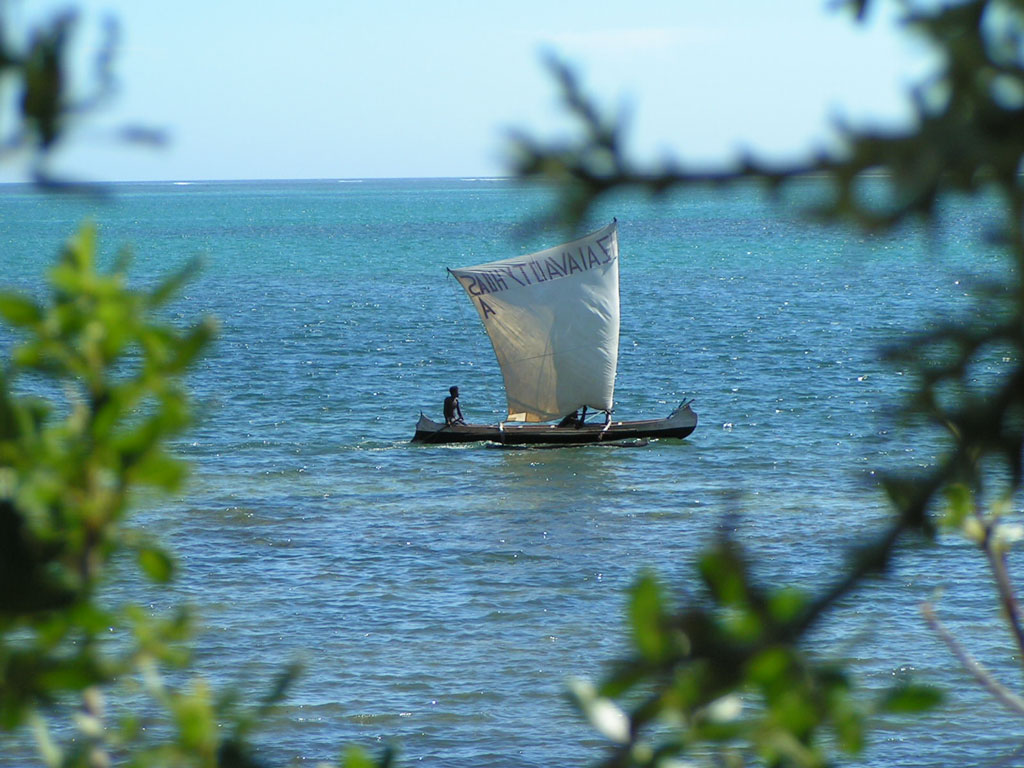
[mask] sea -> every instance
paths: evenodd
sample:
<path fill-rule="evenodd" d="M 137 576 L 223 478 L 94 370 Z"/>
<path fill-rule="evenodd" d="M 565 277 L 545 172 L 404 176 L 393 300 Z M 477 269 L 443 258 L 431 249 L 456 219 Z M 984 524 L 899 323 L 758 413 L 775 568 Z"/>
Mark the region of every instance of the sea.
<path fill-rule="evenodd" d="M 446 269 L 524 254 L 569 240 L 570 232 L 545 224 L 557 204 L 554 190 L 501 178 L 112 184 L 91 195 L 48 194 L 24 185 L 0 186 L 0 286 L 36 295 L 61 246 L 85 220 L 96 225 L 104 265 L 130 249 L 132 284 L 146 288 L 198 257 L 201 268 L 166 312 L 180 326 L 212 315 L 219 334 L 188 379 L 198 420 L 171 448 L 191 467 L 189 483 L 172 497 L 141 496 L 129 523 L 162 541 L 176 557 L 178 576 L 168 590 L 142 586 L 129 563 L 116 565 L 103 592 L 109 602 L 137 601 L 157 615 L 187 603 L 196 615 L 195 674 L 255 705 L 289 663 L 303 666 L 286 699 L 253 737 L 265 765 L 309 765 L 336 760 L 348 744 L 397 749 L 399 765 L 456 768 L 513 768 L 596 765 L 610 746 L 566 697 L 570 679 L 599 680 L 630 647 L 626 615 L 630 585 L 652 572 L 679 606 L 701 598 L 696 559 L 725 531 L 742 545 L 760 582 L 816 592 L 840 578 L 851 549 L 872 539 L 893 515 L 878 485 L 883 472 L 927 469 L 943 449 L 938 435 L 906 423 L 898 411 L 915 384 L 910 370 L 885 360 L 883 350 L 953 317 L 972 315 L 977 287 L 1007 266 L 990 236 L 999 210 L 989 201 L 952 200 L 941 208 L 938 222 L 881 234 L 823 225 L 806 214 L 828 194 L 822 179 L 799 181 L 777 198 L 753 185 L 692 189 L 663 197 L 622 193 L 591 212 L 583 230 L 619 220 L 622 319 L 614 416 L 623 419 L 659 418 L 690 397 L 700 422 L 692 437 L 638 445 L 535 449 L 484 445 L 426 446 L 409 443 L 421 411 L 437 420 L 449 386 L 458 385 L 467 420 L 493 423 L 506 413 L 501 375 L 475 309 Z M 944 704 L 927 715 L 872 715 L 865 751 L 840 760 L 858 766 L 1000 765 L 1023 762 L 1020 722 L 978 686 L 920 614 L 928 600 L 965 649 L 1012 689 L 1020 690 L 1020 659 L 1001 616 L 983 556 L 963 537 L 947 532 L 933 539 L 907 538 L 886 577 L 872 580 L 825 617 L 806 644 L 814 658 L 844 663 L 866 707 L 909 677 L 944 689 Z M 28 732 L 0 734 L 0 766 L 41 765 Z M 996 376 L 1009 361 L 994 350 L 977 375 Z M 0 351 L 6 357 L 16 337 L 3 330 Z M 688 758 L 698 765 L 711 754 L 699 749 Z M 1012 553 L 1010 574 L 1020 574 L 1020 555 Z"/>

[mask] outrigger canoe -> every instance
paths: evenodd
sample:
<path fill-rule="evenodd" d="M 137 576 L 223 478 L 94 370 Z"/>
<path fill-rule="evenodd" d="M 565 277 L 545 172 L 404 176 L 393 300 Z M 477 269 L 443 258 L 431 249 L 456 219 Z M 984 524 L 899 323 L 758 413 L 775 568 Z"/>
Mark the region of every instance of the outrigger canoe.
<path fill-rule="evenodd" d="M 531 424 L 501 423 L 496 425 L 468 424 L 445 425 L 434 421 L 421 413 L 412 442 L 428 444 L 442 444 L 485 441 L 505 445 L 573 445 L 608 443 L 638 439 L 685 438 L 693 432 L 697 424 L 697 415 L 691 408 L 691 401 L 683 403 L 665 419 L 599 422 L 563 427 L 551 424 Z"/>

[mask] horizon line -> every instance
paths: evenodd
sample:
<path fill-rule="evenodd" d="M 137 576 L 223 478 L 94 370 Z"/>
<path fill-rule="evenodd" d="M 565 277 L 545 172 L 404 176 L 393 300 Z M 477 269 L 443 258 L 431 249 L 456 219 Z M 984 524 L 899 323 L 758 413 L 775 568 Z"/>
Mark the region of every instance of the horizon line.
<path fill-rule="evenodd" d="M 259 183 L 325 182 L 332 183 L 344 183 L 374 181 L 426 181 L 437 180 L 460 181 L 530 181 L 509 175 L 462 174 L 449 176 L 375 176 L 353 177 L 270 177 L 206 178 L 126 179 L 106 180 L 81 180 L 63 179 L 42 184 L 31 179 L 19 180 L 0 180 L 0 185 L 53 186 L 83 187 L 116 184 L 173 184 L 238 183 L 250 182 Z"/>
<path fill-rule="evenodd" d="M 523 178 L 512 175 L 459 174 L 447 176 L 374 176 L 352 177 L 285 177 L 201 178 L 127 179 L 86 181 L 66 179 L 44 184 L 31 180 L 0 180 L 0 186 L 31 186 L 43 188 L 52 187 L 83 188 L 122 184 L 164 184 L 175 185 L 253 183 L 284 183 L 307 182 L 334 183 L 355 183 L 381 181 L 480 181 L 498 182 L 517 181 L 527 183 L 559 183 L 548 180 Z M 825 177 L 829 174 L 824 172 L 807 173 L 804 178 Z M 883 171 L 865 173 L 869 176 L 879 176 L 886 175 Z M 746 180 L 757 181 L 754 176 Z"/>

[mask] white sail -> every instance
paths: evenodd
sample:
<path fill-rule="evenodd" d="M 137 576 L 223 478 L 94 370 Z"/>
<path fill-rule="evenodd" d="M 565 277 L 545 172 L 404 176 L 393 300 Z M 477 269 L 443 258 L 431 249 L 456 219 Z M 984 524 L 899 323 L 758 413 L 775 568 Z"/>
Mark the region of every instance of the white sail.
<path fill-rule="evenodd" d="M 577 240 L 533 254 L 450 271 L 458 279 L 476 308 L 491 339 L 504 378 L 510 421 L 538 422 L 558 419 L 582 407 L 608 411 L 612 409 L 619 339 L 619 290 L 617 224 L 613 221 L 609 226 Z"/>

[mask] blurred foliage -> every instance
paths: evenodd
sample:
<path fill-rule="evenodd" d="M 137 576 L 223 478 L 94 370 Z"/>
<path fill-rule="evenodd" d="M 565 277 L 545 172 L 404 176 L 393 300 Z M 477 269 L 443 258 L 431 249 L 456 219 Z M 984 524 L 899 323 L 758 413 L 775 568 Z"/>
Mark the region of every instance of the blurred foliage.
<path fill-rule="evenodd" d="M 13 92 L 15 98 L 9 101 L 15 113 L 5 115 L 6 120 L 0 123 L 0 160 L 9 161 L 22 154 L 30 159 L 30 175 L 37 185 L 50 189 L 77 189 L 85 185 L 71 182 L 51 169 L 50 162 L 55 152 L 82 119 L 94 113 L 112 98 L 116 91 L 113 63 L 119 40 L 119 26 L 113 18 L 108 18 L 104 26 L 103 41 L 95 54 L 92 76 L 85 85 L 75 86 L 70 65 L 78 14 L 70 10 L 56 14 L 46 21 L 23 30 L 11 20 L 17 15 L 10 8 L 19 4 L 11 0 L 0 0 L 0 99 Z M 166 141 L 162 131 L 140 125 L 126 125 L 117 130 L 117 138 L 125 142 L 147 145 L 161 145 Z"/>
<path fill-rule="evenodd" d="M 644 190 L 656 196 L 681 187 L 757 181 L 778 193 L 789 181 L 815 174 L 829 192 L 810 213 L 827 222 L 845 222 L 870 231 L 890 229 L 909 221 L 935 222 L 945 197 L 968 194 L 995 200 L 1003 215 L 998 239 L 1007 259 L 1000 279 L 979 287 L 972 310 L 959 317 L 940 316 L 931 329 L 884 353 L 915 375 L 916 386 L 903 411 L 909 420 L 939 426 L 947 436 L 947 451 L 934 466 L 882 479 L 896 514 L 875 541 L 852 554 L 848 571 L 816 596 L 755 586 L 736 542 L 725 538 L 707 553 L 700 567 L 709 597 L 679 610 L 670 609 L 652 578 L 640 580 L 633 595 L 634 652 L 597 687 L 576 686 L 579 707 L 615 742 L 607 765 L 660 765 L 701 743 L 721 746 L 724 764 L 742 763 L 742 749 L 753 750 L 766 765 L 821 765 L 831 762 L 828 744 L 855 753 L 863 743 L 866 711 L 913 711 L 937 704 L 937 692 L 907 684 L 865 710 L 855 702 L 842 667 L 816 662 L 803 647 L 806 633 L 824 612 L 886 569 L 908 531 L 931 537 L 940 526 L 963 531 L 986 557 L 1019 659 L 1024 657 L 1022 619 L 1005 554 L 1024 529 L 1007 521 L 1021 488 L 1024 453 L 1024 227 L 1024 3 L 1019 0 L 974 0 L 952 3 L 900 3 L 905 31 L 927 42 L 942 64 L 912 95 L 915 123 L 903 132 L 839 127 L 843 149 L 796 164 L 775 167 L 751 158 L 717 170 L 690 171 L 677 162 L 652 168 L 635 165 L 623 147 L 624 126 L 584 93 L 574 69 L 556 58 L 549 61 L 567 106 L 582 126 L 573 141 L 553 143 L 518 134 L 513 145 L 520 177 L 556 182 L 562 191 L 561 219 L 572 228 L 611 192 L 624 189 Z M 1024 716 L 1024 700 L 1010 693 L 943 629 L 931 605 L 924 613 L 963 664 L 1003 704 Z M 857 0 L 841 4 L 861 19 L 881 3 Z M 627 711 L 613 702 L 637 700 Z M 882 187 L 882 201 L 868 189 Z M 995 373 L 977 376 L 984 365 Z"/>
<path fill-rule="evenodd" d="M 127 288 L 128 252 L 122 252 L 109 273 L 98 270 L 95 230 L 87 224 L 67 245 L 49 276 L 50 296 L 45 303 L 21 294 L 0 291 L 0 316 L 19 338 L 0 370 L 0 732 L 30 727 L 45 765 L 94 767 L 129 761 L 134 765 L 259 766 L 249 739 L 284 696 L 300 669 L 286 667 L 262 702 L 239 702 L 237 694 L 216 695 L 208 683 L 198 677 L 171 684 L 188 666 L 192 627 L 183 608 L 163 617 L 135 604 L 108 606 L 96 594 L 113 560 L 132 555 L 141 575 L 159 585 L 174 577 L 174 560 L 157 542 L 125 524 L 134 495 L 145 486 L 167 491 L 179 488 L 184 476 L 183 464 L 169 453 L 165 443 L 189 425 L 189 407 L 183 377 L 213 336 L 215 323 L 206 319 L 181 328 L 156 319 L 194 269 L 191 265 L 146 292 Z M 344 756 L 344 766 L 388 765 L 393 758 L 388 751 L 376 762 L 357 749 Z M 113 695 L 132 715 L 111 720 L 104 703 Z M 63 392 L 66 402 L 55 404 L 32 392 Z M 62 713 L 69 715 L 74 729 L 53 725 Z"/>
<path fill-rule="evenodd" d="M 771 766 L 821 766 L 831 764 L 831 748 L 855 755 L 864 748 L 868 718 L 885 713 L 912 714 L 932 708 L 942 699 L 937 690 L 903 679 L 874 702 L 857 698 L 853 685 L 841 662 L 820 660 L 799 645 L 827 605 L 816 605 L 808 596 L 789 588 L 766 588 L 756 583 L 736 541 L 725 535 L 702 555 L 698 570 L 706 593 L 679 609 L 672 606 L 654 575 L 645 575 L 633 587 L 630 609 L 634 654 L 614 665 L 598 686 L 576 681 L 571 691 L 576 706 L 614 744 L 603 766 L 669 766 L 680 754 L 713 754 L 722 765 L 744 765 L 752 758 Z"/>
<path fill-rule="evenodd" d="M 175 560 L 160 544 L 126 523 L 141 489 L 178 490 L 185 476 L 183 464 L 170 453 L 166 443 L 190 425 L 190 405 L 183 379 L 216 332 L 208 318 L 183 326 L 158 319 L 196 268 L 193 263 L 146 292 L 128 288 L 129 251 L 122 251 L 109 271 L 99 270 L 95 228 L 86 224 L 67 244 L 50 273 L 45 300 L 0 289 L 0 319 L 8 325 L 9 359 L 0 360 L 0 751 L 6 736 L 18 729 L 33 734 L 41 763 L 54 768 L 104 768 L 110 765 L 251 767 L 261 765 L 250 738 L 285 695 L 300 670 L 287 666 L 260 702 L 243 702 L 235 691 L 217 694 L 207 682 L 189 674 L 192 627 L 184 607 L 162 616 L 135 604 L 107 605 L 100 588 L 113 563 L 133 562 L 142 577 L 159 586 L 174 578 Z M 66 12 L 28 32 L 23 43 L 14 43 L 6 5 L 0 0 L 0 89 L 13 89 L 19 98 L 0 103 L 17 107 L 8 133 L 0 137 L 0 161 L 27 152 L 38 187 L 78 189 L 50 172 L 47 163 L 76 120 L 92 110 L 114 89 L 111 67 L 116 28 L 112 24 L 98 57 L 95 94 L 73 98 L 67 70 L 76 15 Z M 348 768 L 391 765 L 395 756 L 387 749 L 377 760 L 352 747 L 337 762 Z M 160 138 L 152 132 L 129 128 L 132 140 Z"/>
<path fill-rule="evenodd" d="M 96 639 L 112 622 L 92 601 L 96 584 L 111 556 L 120 549 L 134 550 L 151 579 L 168 580 L 172 561 L 159 547 L 119 528 L 132 487 L 146 484 L 173 490 L 182 478 L 180 465 L 164 452 L 162 442 L 187 424 L 186 396 L 179 378 L 212 334 L 207 321 L 183 333 L 148 320 L 184 275 L 174 277 L 149 295 L 125 291 L 122 271 L 106 275 L 96 272 L 94 232 L 87 226 L 68 244 L 51 276 L 53 303 L 43 306 L 24 296 L 0 293 L 0 317 L 28 337 L 12 350 L 11 360 L 0 371 L 0 526 L 0 630 L 26 629 L 37 642 L 3 646 L 3 668 L 19 683 L 0 688 L 0 722 L 7 726 L 20 723 L 29 707 L 63 690 L 80 690 L 109 679 L 113 672 L 99 654 Z M 33 374 L 65 386 L 69 401 L 63 414 L 41 398 L 13 395 L 20 375 Z M 122 368 L 121 376 L 112 377 L 114 366 Z"/>

